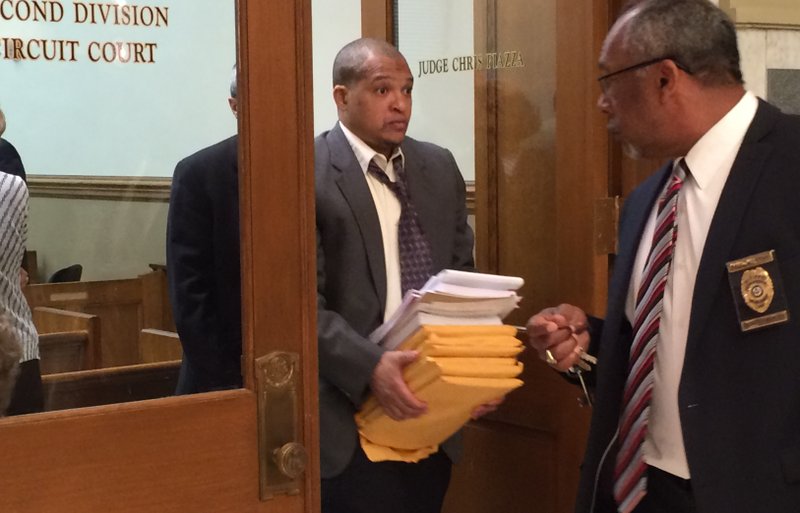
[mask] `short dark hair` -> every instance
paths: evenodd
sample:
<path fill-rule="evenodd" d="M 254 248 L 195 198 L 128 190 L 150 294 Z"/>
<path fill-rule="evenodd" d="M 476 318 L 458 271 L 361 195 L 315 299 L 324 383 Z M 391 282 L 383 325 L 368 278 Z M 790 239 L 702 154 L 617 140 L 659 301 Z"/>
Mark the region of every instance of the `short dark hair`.
<path fill-rule="evenodd" d="M 374 54 L 378 54 L 396 58 L 405 59 L 396 47 L 383 40 L 371 38 L 361 38 L 353 41 L 344 46 L 336 55 L 333 66 L 333 86 L 341 85 L 350 86 L 365 77 L 367 72 L 365 64 L 369 57 Z"/>
<path fill-rule="evenodd" d="M 730 85 L 743 83 L 735 26 L 731 19 L 718 7 L 707 0 L 642 0 L 629 3 L 625 12 L 634 11 L 624 35 L 623 46 L 639 60 L 661 57 L 670 57 L 689 70 L 698 80 L 707 85 Z"/>

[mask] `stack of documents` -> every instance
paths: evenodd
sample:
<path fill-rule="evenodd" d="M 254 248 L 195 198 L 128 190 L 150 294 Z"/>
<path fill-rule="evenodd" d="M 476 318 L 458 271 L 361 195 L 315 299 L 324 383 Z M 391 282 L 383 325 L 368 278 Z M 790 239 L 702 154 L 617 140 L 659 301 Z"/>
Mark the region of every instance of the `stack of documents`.
<path fill-rule="evenodd" d="M 516 292 L 524 283 L 522 278 L 449 270 L 444 270 L 432 277 L 420 291 L 410 290 L 406 294 L 401 305 L 391 318 L 369 335 L 370 340 L 388 349 L 394 349 L 423 325 L 502 325 L 502 319 L 517 307 L 520 299 Z"/>
<path fill-rule="evenodd" d="M 414 299 L 403 304 L 406 310 L 388 322 L 397 321 L 379 337 L 372 340 L 398 350 L 415 350 L 419 352 L 417 360 L 404 369 L 404 378 L 411 392 L 428 405 L 427 413 L 415 419 L 396 421 L 388 417 L 374 397 L 370 397 L 356 415 L 362 447 L 371 461 L 394 460 L 416 462 L 437 451 L 438 445 L 458 430 L 469 420 L 471 412 L 478 406 L 499 398 L 523 384 L 518 378 L 523 368 L 517 357 L 524 347 L 516 337 L 516 328 L 500 324 L 503 316 L 516 306 L 520 298 L 512 291 L 496 288 L 481 297 L 465 295 L 465 291 L 451 288 L 444 293 L 440 282 L 434 294 L 446 294 L 445 308 L 434 314 L 439 322 L 432 324 L 420 318 L 423 311 L 417 307 L 431 291 L 417 293 Z M 492 275 L 495 283 L 513 278 Z M 512 286 L 521 286 L 521 279 L 515 278 Z M 389 345 L 385 342 L 392 337 L 396 340 Z M 481 315 L 474 315 L 475 311 L 482 308 Z M 474 305 L 483 301 L 483 307 Z"/>

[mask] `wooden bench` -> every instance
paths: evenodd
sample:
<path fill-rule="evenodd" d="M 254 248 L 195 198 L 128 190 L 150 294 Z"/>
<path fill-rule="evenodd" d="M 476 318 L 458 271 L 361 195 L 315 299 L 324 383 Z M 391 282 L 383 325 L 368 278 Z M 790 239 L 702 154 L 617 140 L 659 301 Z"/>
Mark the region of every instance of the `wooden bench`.
<path fill-rule="evenodd" d="M 89 344 L 86 332 L 57 332 L 39 335 L 40 367 L 42 375 L 88 369 L 92 367 L 85 365 L 86 356 L 90 352 L 86 349 Z"/>
<path fill-rule="evenodd" d="M 103 281 L 44 284 L 36 284 L 25 287 L 25 293 L 31 308 L 48 307 L 94 315 L 99 318 L 103 336 L 98 338 L 99 353 L 94 367 L 115 367 L 140 363 L 139 342 L 141 330 L 146 328 L 175 331 L 167 293 L 166 274 L 162 269 L 135 278 Z"/>
<path fill-rule="evenodd" d="M 46 411 L 102 405 L 164 397 L 173 395 L 177 382 L 180 361 L 170 361 L 63 373 L 46 375 L 42 377 Z"/>
<path fill-rule="evenodd" d="M 82 370 L 95 368 L 101 360 L 100 333 L 100 319 L 94 315 L 46 307 L 35 307 L 33 311 L 33 319 L 39 333 L 40 366 L 42 374 L 48 374 Z"/>
<path fill-rule="evenodd" d="M 141 329 L 139 341 L 139 357 L 141 363 L 151 363 L 174 360 L 180 360 L 182 357 L 182 347 L 177 333 L 170 331 L 151 329 Z"/>

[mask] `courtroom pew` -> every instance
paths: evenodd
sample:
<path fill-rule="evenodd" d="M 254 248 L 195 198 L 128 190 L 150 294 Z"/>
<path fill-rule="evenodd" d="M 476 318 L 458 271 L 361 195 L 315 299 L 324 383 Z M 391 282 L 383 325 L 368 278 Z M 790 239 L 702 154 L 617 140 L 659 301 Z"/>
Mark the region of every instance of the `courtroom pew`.
<path fill-rule="evenodd" d="M 182 347 L 177 333 L 172 331 L 160 330 L 147 328 L 140 331 L 139 350 L 140 363 L 151 363 L 174 360 L 180 360 L 182 357 Z"/>
<path fill-rule="evenodd" d="M 94 315 L 46 307 L 34 307 L 33 312 L 33 320 L 39 334 L 40 366 L 42 374 L 46 374 L 82 370 L 95 368 L 101 360 L 101 352 L 100 341 L 101 336 L 100 319 Z"/>
<path fill-rule="evenodd" d="M 88 343 L 87 332 L 55 332 L 39 335 L 40 367 L 42 375 L 90 369 L 85 363 Z"/>
<path fill-rule="evenodd" d="M 173 395 L 177 382 L 180 361 L 170 361 L 63 373 L 46 375 L 42 377 L 44 393 L 45 411 L 50 411 L 135 401 L 169 396 Z"/>
<path fill-rule="evenodd" d="M 139 346 L 140 330 L 147 328 L 175 331 L 167 293 L 166 274 L 162 269 L 135 278 L 115 280 L 44 284 L 36 284 L 25 287 L 25 293 L 31 308 L 48 307 L 96 315 L 100 320 L 103 336 L 98 338 L 99 355 L 93 367 L 115 367 L 140 363 Z"/>

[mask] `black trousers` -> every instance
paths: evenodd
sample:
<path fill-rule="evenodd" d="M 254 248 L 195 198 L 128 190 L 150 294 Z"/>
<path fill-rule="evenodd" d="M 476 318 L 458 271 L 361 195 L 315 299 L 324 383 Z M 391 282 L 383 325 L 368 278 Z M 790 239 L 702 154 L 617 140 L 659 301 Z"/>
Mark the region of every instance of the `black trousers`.
<path fill-rule="evenodd" d="M 452 466 L 449 457 L 441 451 L 417 463 L 389 462 L 370 462 L 359 445 L 351 462 L 340 475 L 322 481 L 322 513 L 439 513 L 449 484 Z"/>
<path fill-rule="evenodd" d="M 7 416 L 41 412 L 44 408 L 44 403 L 43 392 L 40 368 L 38 359 L 21 363 L 20 370 L 16 383 L 13 390 L 10 405 L 6 412 Z"/>
<path fill-rule="evenodd" d="M 648 469 L 647 493 L 633 513 L 696 513 L 696 507 L 690 481 L 678 477 L 651 466 Z"/>

